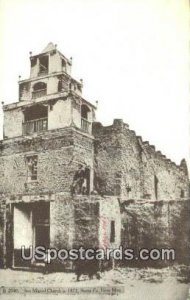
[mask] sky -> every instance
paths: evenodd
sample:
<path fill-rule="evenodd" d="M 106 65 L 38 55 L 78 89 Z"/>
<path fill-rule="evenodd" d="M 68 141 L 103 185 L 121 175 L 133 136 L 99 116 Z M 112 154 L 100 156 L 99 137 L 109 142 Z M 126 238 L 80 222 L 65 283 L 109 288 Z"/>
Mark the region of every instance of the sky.
<path fill-rule="evenodd" d="M 18 76 L 22 75 L 21 80 L 29 77 L 30 66 L 29 61 L 29 52 L 32 51 L 34 55 L 42 51 L 49 42 L 55 43 L 60 51 L 69 58 L 73 56 L 72 76 L 77 79 L 83 78 L 84 83 L 83 96 L 94 104 L 98 100 L 97 120 L 106 125 L 112 124 L 114 118 L 121 118 L 146 141 L 147 140 L 159 150 L 178 164 L 183 157 L 190 163 L 189 115 L 190 111 L 189 100 L 189 36 L 190 13 L 188 0 L 50 0 L 0 0 L 0 100 L 6 104 L 18 101 Z M 2 129 L 3 117 L 2 110 L 0 110 L 0 135 L 2 139 Z"/>

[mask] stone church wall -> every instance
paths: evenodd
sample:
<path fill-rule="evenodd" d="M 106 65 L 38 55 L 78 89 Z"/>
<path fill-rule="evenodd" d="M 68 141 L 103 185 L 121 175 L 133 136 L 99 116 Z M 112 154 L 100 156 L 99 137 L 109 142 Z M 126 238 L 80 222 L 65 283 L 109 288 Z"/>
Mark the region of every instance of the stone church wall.
<path fill-rule="evenodd" d="M 48 132 L 29 139 L 23 137 L 2 141 L 0 145 L 1 149 L 0 156 L 0 172 L 1 176 L 0 185 L 0 192 L 11 194 L 28 193 L 37 193 L 63 191 L 70 192 L 74 176 L 78 168 L 79 164 L 88 165 L 91 169 L 91 173 L 93 173 L 93 140 L 84 134 L 79 133 L 73 129 L 65 129 L 61 130 Z M 34 155 L 37 155 L 37 181 L 27 181 L 27 158 Z"/>
<path fill-rule="evenodd" d="M 124 124 L 122 120 L 114 120 L 113 125 L 104 127 L 99 123 L 93 123 L 93 133 L 95 137 L 95 174 L 98 188 L 102 194 L 119 195 L 126 199 L 154 199 L 167 200 L 185 198 L 189 198 L 189 181 L 185 161 L 182 165 L 178 166 L 173 162 L 165 157 L 160 151 L 156 151 L 154 146 L 152 146 L 147 142 L 143 142 L 141 137 L 136 136 L 135 132 L 129 129 L 128 125 Z M 155 181 L 157 181 L 157 187 L 155 187 Z"/>
<path fill-rule="evenodd" d="M 166 201 L 150 201 L 146 200 L 144 201 L 129 201 L 123 202 L 122 209 L 122 228 L 121 235 L 122 243 L 124 248 L 130 248 L 134 249 L 135 253 L 138 254 L 139 250 L 144 248 L 150 250 L 155 248 L 159 250 L 164 249 L 175 249 L 175 259 L 174 263 L 179 262 L 177 263 L 189 264 L 190 230 L 189 218 L 190 210 L 190 200 L 172 201 L 174 200 Z M 148 265 L 163 266 L 173 262 L 161 261 L 150 261 L 124 261 L 125 264 Z"/>

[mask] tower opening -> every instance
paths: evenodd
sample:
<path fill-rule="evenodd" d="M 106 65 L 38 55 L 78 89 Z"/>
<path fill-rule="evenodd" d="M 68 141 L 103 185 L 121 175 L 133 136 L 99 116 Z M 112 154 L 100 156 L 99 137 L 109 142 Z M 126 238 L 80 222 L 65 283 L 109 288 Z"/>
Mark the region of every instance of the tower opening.
<path fill-rule="evenodd" d="M 62 59 L 62 71 L 66 72 L 66 63 L 64 59 Z"/>
<path fill-rule="evenodd" d="M 46 55 L 46 56 L 39 57 L 39 75 L 43 75 L 48 73 L 49 63 L 49 56 Z"/>
<path fill-rule="evenodd" d="M 47 93 L 47 84 L 43 82 L 36 82 L 38 83 L 34 84 L 33 88 L 32 97 L 34 99 L 39 98 L 46 95 Z"/>
<path fill-rule="evenodd" d="M 81 126 L 82 130 L 89 133 L 90 129 L 90 123 L 88 119 L 89 119 L 89 114 L 90 110 L 87 105 L 83 104 L 81 107 Z"/>
<path fill-rule="evenodd" d="M 83 104 L 81 107 L 81 117 L 84 119 L 88 120 L 88 114 L 90 111 L 90 110 L 87 105 Z"/>
<path fill-rule="evenodd" d="M 36 105 L 25 109 L 24 114 L 23 133 L 24 134 L 33 134 L 31 133 L 43 131 L 48 129 L 48 107 L 41 105 Z"/>

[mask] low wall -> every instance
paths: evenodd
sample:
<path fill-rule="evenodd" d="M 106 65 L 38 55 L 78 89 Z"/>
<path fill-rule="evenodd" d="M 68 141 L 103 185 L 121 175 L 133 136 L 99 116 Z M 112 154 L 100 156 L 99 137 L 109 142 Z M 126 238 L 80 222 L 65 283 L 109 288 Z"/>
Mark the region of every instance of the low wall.
<path fill-rule="evenodd" d="M 190 200 L 182 201 L 151 201 L 146 201 L 125 201 L 122 205 L 122 225 L 121 238 L 123 247 L 127 248 L 131 248 L 138 252 L 139 249 L 144 248 L 151 249 L 155 248 L 159 249 L 164 248 L 174 248 L 176 257 L 174 263 L 182 263 L 189 264 L 190 258 L 190 254 L 189 250 L 190 244 Z M 158 266 L 168 264 L 168 262 L 146 261 L 145 264 Z M 140 263 L 132 261 L 131 264 L 138 264 Z"/>

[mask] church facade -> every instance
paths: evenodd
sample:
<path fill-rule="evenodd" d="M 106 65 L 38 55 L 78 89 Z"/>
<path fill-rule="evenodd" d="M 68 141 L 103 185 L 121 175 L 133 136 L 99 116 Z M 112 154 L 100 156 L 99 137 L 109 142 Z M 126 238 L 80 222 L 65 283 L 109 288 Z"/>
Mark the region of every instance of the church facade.
<path fill-rule="evenodd" d="M 2 267 L 25 268 L 38 267 L 38 262 L 34 260 L 23 262 L 20 256 L 20 251 L 22 244 L 27 248 L 42 245 L 47 248 L 52 247 L 57 249 L 64 248 L 70 249 L 82 245 L 86 247 L 115 248 L 132 240 L 126 233 L 126 227 L 128 223 L 127 212 L 128 206 L 137 202 L 139 206 L 164 204 L 171 212 L 170 203 L 188 203 L 189 195 L 189 183 L 187 167 L 184 158 L 178 166 L 138 135 L 119 119 L 115 119 L 112 125 L 104 126 L 95 120 L 96 106 L 82 97 L 83 82 L 75 80 L 71 75 L 72 59 L 68 59 L 57 49 L 56 45 L 49 43 L 45 49 L 38 55 L 30 55 L 30 75 L 29 79 L 19 81 L 19 102 L 3 105 L 4 115 L 4 126 L 3 139 L 0 144 L 0 232 Z"/>

